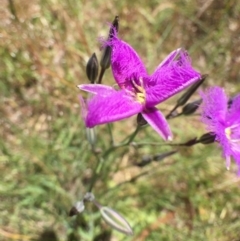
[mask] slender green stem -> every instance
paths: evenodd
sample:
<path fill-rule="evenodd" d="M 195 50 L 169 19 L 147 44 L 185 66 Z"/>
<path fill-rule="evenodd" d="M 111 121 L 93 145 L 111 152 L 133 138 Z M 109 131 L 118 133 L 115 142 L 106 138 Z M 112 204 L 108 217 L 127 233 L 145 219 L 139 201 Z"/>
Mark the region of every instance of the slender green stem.
<path fill-rule="evenodd" d="M 104 74 L 106 69 L 105 68 L 101 68 L 100 74 L 98 80 L 98 84 L 101 84 L 102 80 Z"/>
<path fill-rule="evenodd" d="M 138 125 L 137 127 L 133 133 L 131 135 L 129 139 L 126 144 L 128 145 L 133 141 L 140 129 L 140 128 Z"/>
<path fill-rule="evenodd" d="M 16 10 L 14 2 L 14 0 L 8 0 L 9 6 L 10 11 L 16 21 L 19 21 L 18 16 L 17 18 Z"/>
<path fill-rule="evenodd" d="M 137 142 L 135 143 L 134 141 L 134 146 L 138 147 L 147 146 L 145 145 L 154 146 L 179 146 L 179 144 L 175 143 L 165 143 L 151 142 Z"/>
<path fill-rule="evenodd" d="M 141 127 L 137 126 L 134 132 L 127 136 L 119 145 L 120 147 L 120 145 L 124 145 L 128 143 L 129 145 L 131 143 L 137 134 L 139 130 Z"/>
<path fill-rule="evenodd" d="M 108 130 L 110 137 L 110 146 L 114 146 L 114 140 L 112 132 L 112 126 L 109 122 L 109 124 L 107 124 Z"/>
<path fill-rule="evenodd" d="M 95 168 L 94 171 L 93 177 L 89 186 L 88 191 L 89 192 L 91 192 L 98 178 L 102 168 L 103 164 L 103 160 L 102 158 L 97 155 L 99 154 L 95 154 L 96 160 L 97 158 L 97 163 Z"/>
<path fill-rule="evenodd" d="M 106 150 L 102 155 L 102 157 L 100 157 L 96 154 L 95 154 L 97 158 L 98 162 L 95 169 L 93 179 L 88 190 L 91 191 L 102 169 L 103 164 L 103 160 L 105 160 L 111 152 L 120 147 L 128 146 L 129 144 L 133 142 L 134 139 L 139 131 L 141 127 L 138 126 L 133 133 L 129 135 L 126 139 L 123 140 L 123 142 L 117 145 L 114 145 L 113 139 L 112 136 L 111 126 L 108 126 L 109 133 L 111 138 L 111 143 L 112 143 L 111 147 Z M 149 142 L 135 143 L 136 146 L 139 147 L 147 145 L 158 146 L 179 146 L 177 147 L 186 146 L 192 146 L 201 142 L 195 138 L 183 143 L 161 143 Z"/>
<path fill-rule="evenodd" d="M 95 166 L 93 177 L 89 187 L 88 191 L 91 192 L 98 178 L 103 167 L 104 161 L 111 152 L 117 148 L 125 146 L 127 146 L 133 141 L 137 134 L 140 129 L 140 127 L 137 127 L 133 133 L 128 136 L 123 142 L 117 145 L 113 145 L 104 152 L 101 157 L 96 153 L 95 152 L 95 156 L 97 160 L 96 168 Z M 108 125 L 108 129 L 110 134 L 112 144 L 114 143 L 112 133 L 111 126 Z M 126 140 L 127 138 L 127 141 L 124 141 Z"/>
<path fill-rule="evenodd" d="M 134 132 L 127 137 L 122 141 L 122 143 L 115 145 L 112 146 L 104 152 L 102 156 L 104 160 L 113 150 L 114 150 L 120 147 L 128 146 L 134 139 L 135 138 L 137 134 L 140 129 L 140 127 L 137 127 Z"/>

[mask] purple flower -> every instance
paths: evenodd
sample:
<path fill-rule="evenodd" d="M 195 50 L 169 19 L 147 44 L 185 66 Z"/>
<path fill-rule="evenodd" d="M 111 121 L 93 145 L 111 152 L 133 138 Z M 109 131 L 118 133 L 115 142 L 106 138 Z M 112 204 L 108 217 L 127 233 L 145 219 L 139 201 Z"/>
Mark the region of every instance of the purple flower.
<path fill-rule="evenodd" d="M 204 93 L 200 93 L 203 99 L 201 110 L 202 112 L 202 121 L 207 125 L 207 129 L 212 132 L 216 135 L 216 140 L 222 147 L 223 151 L 223 155 L 226 159 L 226 163 L 227 169 L 229 169 L 231 160 L 231 156 L 234 158 L 238 166 L 238 173 L 240 176 L 240 94 L 233 98 L 229 103 L 227 97 L 225 94 L 223 89 L 219 87 L 213 87 L 209 89 Z"/>
<path fill-rule="evenodd" d="M 111 63 L 112 71 L 115 79 L 121 90 L 117 90 L 111 87 L 97 84 L 93 85 L 87 84 L 77 86 L 82 90 L 92 93 L 92 97 L 85 103 L 80 96 L 80 100 L 86 125 L 88 127 L 119 120 L 126 118 L 138 113 L 141 113 L 147 122 L 166 140 L 171 140 L 172 136 L 170 129 L 166 120 L 162 113 L 156 109 L 156 105 L 167 99 L 201 78 L 200 74 L 192 68 L 190 59 L 186 51 L 182 49 L 178 49 L 169 54 L 167 58 L 159 65 L 152 75 L 148 75 L 145 66 L 137 54 L 131 46 L 118 38 L 116 34 L 104 44 L 112 47 Z"/>

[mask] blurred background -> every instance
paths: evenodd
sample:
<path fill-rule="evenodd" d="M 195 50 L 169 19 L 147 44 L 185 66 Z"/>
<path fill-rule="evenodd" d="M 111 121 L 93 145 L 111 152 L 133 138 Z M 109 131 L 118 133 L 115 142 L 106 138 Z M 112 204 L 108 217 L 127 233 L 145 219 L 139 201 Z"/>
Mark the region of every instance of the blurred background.
<path fill-rule="evenodd" d="M 86 63 L 94 51 L 100 60 L 101 52 L 98 37 L 108 37 L 109 25 L 115 16 L 119 16 L 119 37 L 133 46 L 145 63 L 150 74 L 173 49 L 183 47 L 189 51 L 194 68 L 209 76 L 202 87 L 219 85 L 224 87 L 230 97 L 240 91 L 240 2 L 236 0 L 199 0 L 195 1 L 171 0 L 94 1 L 78 0 L 1 0 L 0 7 L 0 192 L 0 240 L 34 240 L 38 241 L 75 240 L 115 241 L 122 240 L 195 240 L 240 241 L 240 198 L 239 179 L 236 175 L 236 167 L 234 161 L 229 172 L 225 167 L 225 161 L 221 155 L 221 149 L 215 144 L 180 148 L 168 146 L 160 146 L 165 142 L 149 127 L 143 128 L 134 139 L 135 143 L 112 151 L 105 160 L 106 164 L 93 190 L 97 200 L 102 204 L 116 209 L 128 220 L 135 234 L 129 237 L 114 231 L 103 222 L 97 209 L 89 202 L 83 214 L 73 217 L 68 216 L 69 211 L 75 202 L 82 199 L 89 185 L 97 161 L 86 138 L 86 132 L 81 116 L 76 85 L 89 82 L 85 73 Z M 206 132 L 197 115 L 187 117 L 179 117 L 170 121 L 175 143 L 185 142 Z M 136 126 L 136 116 L 112 125 L 114 138 L 117 143 L 133 132 Z M 108 134 L 107 125 L 96 127 L 97 139 L 95 146 L 100 154 L 109 147 L 111 139 Z M 148 157 L 176 149 L 178 153 L 140 168 L 134 164 Z M 166 115 L 175 104 L 179 94 L 158 106 Z M 104 84 L 114 85 L 114 80 L 109 68 L 103 79 Z M 155 143 L 138 147 L 137 142 Z M 190 100 L 195 100 L 199 98 L 197 93 Z"/>

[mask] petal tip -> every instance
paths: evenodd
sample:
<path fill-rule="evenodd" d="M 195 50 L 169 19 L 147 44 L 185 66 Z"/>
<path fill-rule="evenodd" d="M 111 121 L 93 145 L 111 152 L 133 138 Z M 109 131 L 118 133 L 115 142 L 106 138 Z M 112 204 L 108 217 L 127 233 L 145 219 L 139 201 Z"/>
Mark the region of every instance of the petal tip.
<path fill-rule="evenodd" d="M 82 88 L 82 85 L 77 85 L 77 89 L 78 87 L 81 91 Z"/>

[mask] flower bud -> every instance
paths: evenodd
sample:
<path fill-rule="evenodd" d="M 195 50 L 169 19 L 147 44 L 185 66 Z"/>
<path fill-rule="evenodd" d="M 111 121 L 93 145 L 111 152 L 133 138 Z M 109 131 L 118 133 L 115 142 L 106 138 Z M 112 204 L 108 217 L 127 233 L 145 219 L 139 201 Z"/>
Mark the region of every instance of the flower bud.
<path fill-rule="evenodd" d="M 139 167 L 143 167 L 151 163 L 153 159 L 152 160 L 152 156 L 146 155 L 145 154 L 142 158 L 141 162 L 136 163 L 135 165 Z"/>
<path fill-rule="evenodd" d="M 144 119 L 144 118 L 140 112 L 137 116 L 137 125 L 139 126 L 143 126 L 149 123 Z"/>
<path fill-rule="evenodd" d="M 181 114 L 185 115 L 189 115 L 194 113 L 198 108 L 202 101 L 202 99 L 198 99 L 200 100 L 197 100 L 193 102 L 189 103 L 183 107 L 182 112 Z"/>
<path fill-rule="evenodd" d="M 91 128 L 86 128 L 86 133 L 87 139 L 93 150 L 95 148 L 96 140 L 97 140 L 96 135 L 95 127 Z"/>
<path fill-rule="evenodd" d="M 74 205 L 69 212 L 69 216 L 73 216 L 78 214 L 84 211 L 85 208 L 84 203 L 83 201 L 78 201 L 78 202 L 74 204 Z"/>
<path fill-rule="evenodd" d="M 184 105 L 192 95 L 205 80 L 206 79 L 208 75 L 202 75 L 201 79 L 195 83 L 180 97 L 177 102 L 178 106 Z"/>
<path fill-rule="evenodd" d="M 108 224 L 114 229 L 118 231 L 127 235 L 133 235 L 133 233 L 132 229 L 129 224 L 119 213 L 112 209 L 108 207 L 101 207 L 100 210 L 100 212 L 103 218 L 107 224 Z"/>
<path fill-rule="evenodd" d="M 111 55 L 112 50 L 110 46 L 106 46 L 103 51 L 102 57 L 100 61 L 100 66 L 103 67 L 101 68 L 105 70 L 110 67 L 110 63 Z"/>
<path fill-rule="evenodd" d="M 175 110 L 180 106 L 184 105 L 192 95 L 203 82 L 204 82 L 208 75 L 202 75 L 200 80 L 199 80 L 192 85 L 177 101 L 177 104 L 175 106 L 166 117 L 168 119 L 173 118 L 180 115 L 181 114 L 174 114 Z"/>
<path fill-rule="evenodd" d="M 106 46 L 103 50 L 103 52 L 100 63 L 101 69 L 101 70 L 98 80 L 98 84 L 101 84 L 102 80 L 104 74 L 106 69 L 110 67 L 111 54 L 112 50 L 110 46 Z"/>
<path fill-rule="evenodd" d="M 93 54 L 90 58 L 86 66 L 86 73 L 88 78 L 92 84 L 94 83 L 98 75 L 98 71 L 99 67 L 98 61 L 95 53 L 93 53 Z"/>
<path fill-rule="evenodd" d="M 112 49 L 110 46 L 106 46 L 103 50 L 103 53 L 100 61 L 101 71 L 98 79 L 98 83 L 101 84 L 103 75 L 104 75 L 106 69 L 110 67 L 110 65 Z M 112 38 L 114 35 L 114 31 L 118 31 L 119 25 L 119 18 L 120 17 L 116 16 L 110 28 L 109 33 L 108 40 Z"/>
<path fill-rule="evenodd" d="M 111 39 L 114 35 L 114 31 L 118 32 L 119 26 L 119 17 L 117 16 L 115 16 L 115 18 L 113 22 L 112 21 L 112 25 L 109 31 L 109 39 Z"/>
<path fill-rule="evenodd" d="M 95 199 L 95 197 L 93 193 L 89 192 L 87 192 L 84 196 L 84 201 L 86 201 L 93 202 Z"/>
<path fill-rule="evenodd" d="M 210 132 L 208 133 L 207 133 L 203 135 L 199 138 L 198 142 L 204 144 L 210 144 L 214 142 L 216 137 L 216 135 L 214 133 Z"/>

